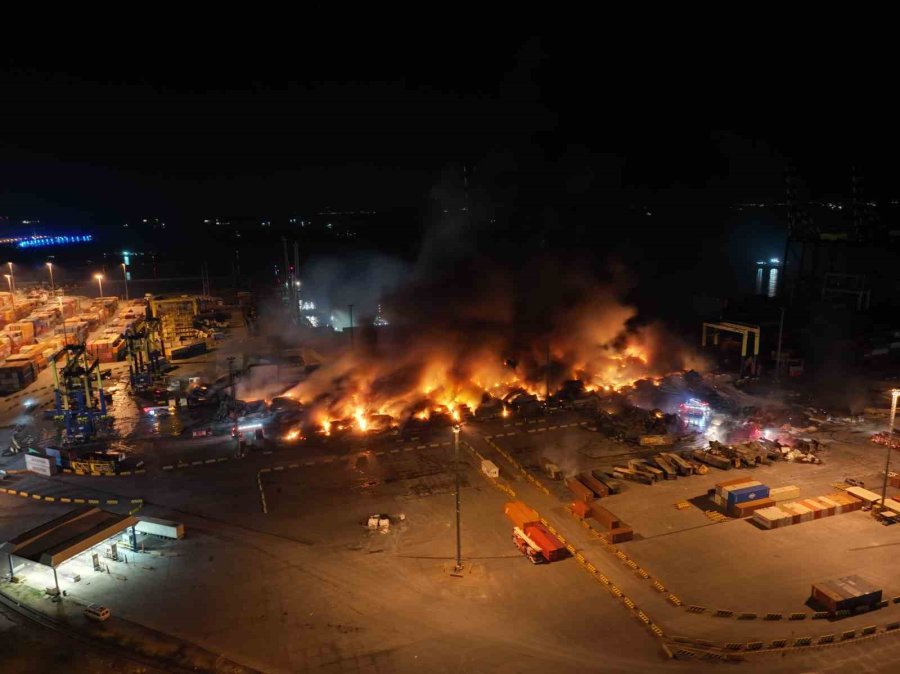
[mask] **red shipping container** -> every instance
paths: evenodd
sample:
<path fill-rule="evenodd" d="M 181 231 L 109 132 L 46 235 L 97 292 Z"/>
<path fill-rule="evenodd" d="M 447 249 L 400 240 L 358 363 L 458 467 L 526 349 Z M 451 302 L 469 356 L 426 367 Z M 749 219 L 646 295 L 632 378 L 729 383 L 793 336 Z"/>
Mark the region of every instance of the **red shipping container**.
<path fill-rule="evenodd" d="M 564 545 L 541 524 L 536 522 L 525 524 L 524 531 L 527 536 L 533 540 L 541 549 L 542 554 L 548 562 L 556 561 L 564 557 L 567 551 Z"/>
<path fill-rule="evenodd" d="M 583 502 L 579 501 L 574 501 L 572 504 L 572 511 L 575 516 L 581 518 L 579 519 L 584 519 L 591 516 L 592 510 L 591 506 Z"/>
<path fill-rule="evenodd" d="M 573 493 L 577 500 L 580 500 L 586 503 L 591 503 L 594 499 L 594 495 L 592 491 L 580 481 L 576 478 L 566 478 L 565 484 L 569 491 Z"/>

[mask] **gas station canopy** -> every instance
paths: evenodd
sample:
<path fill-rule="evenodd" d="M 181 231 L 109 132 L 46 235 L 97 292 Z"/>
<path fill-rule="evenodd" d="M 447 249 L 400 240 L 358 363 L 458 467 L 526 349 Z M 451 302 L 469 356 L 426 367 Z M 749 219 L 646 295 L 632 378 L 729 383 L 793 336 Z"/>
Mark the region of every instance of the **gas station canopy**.
<path fill-rule="evenodd" d="M 69 512 L 48 522 L 23 533 L 0 545 L 0 552 L 55 568 L 69 559 L 138 523 L 137 517 L 114 513 L 90 506 L 86 506 Z"/>

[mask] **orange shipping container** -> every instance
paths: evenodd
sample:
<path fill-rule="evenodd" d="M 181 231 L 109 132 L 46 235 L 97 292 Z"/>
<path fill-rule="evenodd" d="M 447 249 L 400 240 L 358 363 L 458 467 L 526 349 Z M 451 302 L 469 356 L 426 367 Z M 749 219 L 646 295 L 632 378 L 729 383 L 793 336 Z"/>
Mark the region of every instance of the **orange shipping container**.
<path fill-rule="evenodd" d="M 509 519 L 513 522 L 514 525 L 522 529 L 527 522 L 539 521 L 538 513 L 530 508 L 521 501 L 514 501 L 505 504 L 504 512 Z"/>

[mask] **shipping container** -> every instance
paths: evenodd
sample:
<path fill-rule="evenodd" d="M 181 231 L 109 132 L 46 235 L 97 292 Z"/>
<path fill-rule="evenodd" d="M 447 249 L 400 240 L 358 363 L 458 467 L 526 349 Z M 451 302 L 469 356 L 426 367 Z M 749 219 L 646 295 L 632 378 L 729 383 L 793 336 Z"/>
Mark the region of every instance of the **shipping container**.
<path fill-rule="evenodd" d="M 845 610 L 855 611 L 862 607 L 876 609 L 882 598 L 882 590 L 876 588 L 858 575 L 851 575 L 834 580 L 818 582 L 812 585 L 811 599 L 832 614 Z"/>
<path fill-rule="evenodd" d="M 580 519 L 585 519 L 591 517 L 593 508 L 591 506 L 581 501 L 573 501 L 572 506 L 572 511 L 574 515 Z"/>
<path fill-rule="evenodd" d="M 757 500 L 735 504 L 731 511 L 732 516 L 739 518 L 743 518 L 751 516 L 755 511 L 774 506 L 775 502 L 770 498 L 763 498 Z"/>
<path fill-rule="evenodd" d="M 36 375 L 33 364 L 29 361 L 14 363 L 7 362 L 0 365 L 0 393 L 7 394 L 21 391 L 35 381 Z"/>
<path fill-rule="evenodd" d="M 540 548 L 541 553 L 548 562 L 556 561 L 564 557 L 567 553 L 565 546 L 539 522 L 530 522 L 521 527 L 525 534 Z"/>
<path fill-rule="evenodd" d="M 852 486 L 846 489 L 847 493 L 859 499 L 869 505 L 877 501 L 880 501 L 880 495 L 861 487 Z"/>
<path fill-rule="evenodd" d="M 514 525 L 522 529 L 526 523 L 531 522 L 538 521 L 539 517 L 538 513 L 519 500 L 505 504 L 504 512 Z"/>
<path fill-rule="evenodd" d="M 776 487 L 770 489 L 769 497 L 778 502 L 799 498 L 800 494 L 800 490 L 799 486 L 789 485 L 787 486 Z"/>
<path fill-rule="evenodd" d="M 594 495 L 592 491 L 578 479 L 574 477 L 565 479 L 565 485 L 574 496 L 577 499 L 589 504 L 594 500 Z"/>
<path fill-rule="evenodd" d="M 141 516 L 138 523 L 135 526 L 135 530 L 139 533 L 174 539 L 181 539 L 184 535 L 184 525 L 181 523 L 156 518 Z"/>
<path fill-rule="evenodd" d="M 621 483 L 620 483 L 607 475 L 601 470 L 592 470 L 591 475 L 606 486 L 611 494 L 618 494 L 621 490 Z"/>
<path fill-rule="evenodd" d="M 769 497 L 769 490 L 768 486 L 762 484 L 745 487 L 741 487 L 732 491 L 729 491 L 727 499 L 729 507 L 739 504 L 762 499 Z"/>
<path fill-rule="evenodd" d="M 633 539 L 633 529 L 628 526 L 623 526 L 617 528 L 611 529 L 606 535 L 610 543 L 616 544 L 626 542 Z"/>
<path fill-rule="evenodd" d="M 614 529 L 622 526 L 622 524 L 618 517 L 614 515 L 611 511 L 601 506 L 595 504 L 592 508 L 592 517 L 606 529 Z"/>
<path fill-rule="evenodd" d="M 598 480 L 590 473 L 582 473 L 577 476 L 579 480 L 595 494 L 597 498 L 606 498 L 609 494 L 609 490 L 607 486 Z"/>

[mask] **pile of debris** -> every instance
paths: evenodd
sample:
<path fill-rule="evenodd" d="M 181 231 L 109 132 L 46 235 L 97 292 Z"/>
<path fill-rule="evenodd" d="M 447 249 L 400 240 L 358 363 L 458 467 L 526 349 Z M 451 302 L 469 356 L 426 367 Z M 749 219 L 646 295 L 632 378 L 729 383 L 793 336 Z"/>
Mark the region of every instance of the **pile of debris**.
<path fill-rule="evenodd" d="M 759 465 L 767 465 L 774 460 L 786 460 L 800 463 L 821 464 L 822 460 L 818 455 L 820 447 L 818 441 L 813 439 L 792 439 L 789 444 L 760 438 L 752 441 L 730 445 L 711 440 L 708 450 L 695 450 L 692 454 L 693 458 L 716 467 L 726 469 L 733 467 L 738 468 L 743 466 L 752 467 Z"/>
<path fill-rule="evenodd" d="M 887 432 L 879 432 L 874 434 L 870 437 L 870 441 L 876 444 L 884 446 L 890 445 L 892 449 L 900 449 L 900 437 L 894 435 L 893 437 Z"/>
<path fill-rule="evenodd" d="M 639 443 L 642 436 L 666 436 L 670 429 L 677 426 L 677 416 L 669 414 L 665 414 L 658 409 L 648 410 L 626 404 L 616 409 L 604 409 L 599 411 L 595 418 L 597 431 L 611 438 L 621 441 Z"/>

